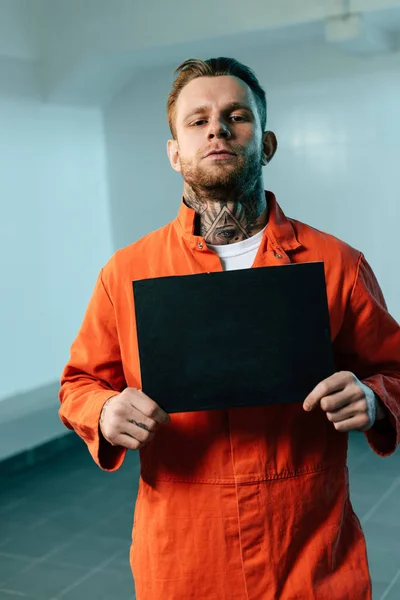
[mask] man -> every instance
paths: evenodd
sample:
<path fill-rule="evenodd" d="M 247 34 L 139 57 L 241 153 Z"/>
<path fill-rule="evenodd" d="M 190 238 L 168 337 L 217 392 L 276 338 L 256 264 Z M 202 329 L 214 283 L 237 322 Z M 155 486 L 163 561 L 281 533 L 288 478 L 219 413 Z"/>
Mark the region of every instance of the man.
<path fill-rule="evenodd" d="M 203 61 L 192 59 L 181 64 L 167 104 L 172 138 L 166 145 L 172 168 L 182 174 L 185 190 L 176 220 L 115 254 L 101 272 L 83 322 L 62 377 L 60 417 L 84 439 L 96 463 L 104 470 L 115 471 L 122 463 L 127 449 L 140 450 L 141 472 L 130 556 L 138 600 L 333 600 L 367 600 L 372 597 L 364 536 L 350 503 L 346 462 L 348 431 L 363 430 L 371 447 L 383 457 L 394 452 L 400 439 L 400 327 L 388 313 L 379 285 L 363 255 L 340 240 L 285 216 L 272 193 L 263 191 L 262 167 L 272 159 L 278 145 L 274 134 L 266 130 L 266 97 L 253 72 L 233 59 L 221 58 Z M 295 404 L 168 415 L 141 388 L 132 281 L 139 279 L 315 261 L 324 261 L 336 373 L 316 386 L 302 405 Z"/>

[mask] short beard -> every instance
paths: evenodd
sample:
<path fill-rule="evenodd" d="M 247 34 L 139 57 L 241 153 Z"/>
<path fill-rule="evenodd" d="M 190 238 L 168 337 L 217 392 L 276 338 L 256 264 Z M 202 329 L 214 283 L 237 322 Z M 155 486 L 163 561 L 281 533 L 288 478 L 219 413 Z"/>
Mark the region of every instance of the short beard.
<path fill-rule="evenodd" d="M 243 155 L 237 155 L 235 159 L 236 163 L 236 168 L 231 165 L 224 165 L 223 163 L 207 166 L 202 162 L 193 166 L 181 158 L 181 173 L 186 185 L 190 187 L 193 193 L 200 199 L 213 199 L 217 201 L 223 201 L 235 195 L 238 199 L 253 193 L 262 176 L 262 167 L 261 158 L 262 152 L 261 149 L 259 155 L 252 155 L 246 159 Z"/>

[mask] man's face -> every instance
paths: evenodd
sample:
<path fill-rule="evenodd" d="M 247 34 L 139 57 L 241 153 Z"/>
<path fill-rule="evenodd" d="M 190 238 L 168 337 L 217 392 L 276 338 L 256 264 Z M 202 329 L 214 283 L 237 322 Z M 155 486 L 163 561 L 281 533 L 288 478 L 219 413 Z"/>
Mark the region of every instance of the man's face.
<path fill-rule="evenodd" d="M 168 152 L 171 164 L 176 171 L 181 172 L 185 182 L 195 190 L 206 192 L 229 190 L 241 191 L 255 186 L 261 175 L 263 144 L 263 138 L 258 111 L 251 89 L 238 78 L 231 76 L 220 76 L 216 77 L 200 77 L 193 80 L 183 88 L 178 98 L 176 109 L 176 122 L 177 141 L 168 141 Z M 226 158 L 207 156 L 211 149 L 227 149 L 235 154 Z"/>

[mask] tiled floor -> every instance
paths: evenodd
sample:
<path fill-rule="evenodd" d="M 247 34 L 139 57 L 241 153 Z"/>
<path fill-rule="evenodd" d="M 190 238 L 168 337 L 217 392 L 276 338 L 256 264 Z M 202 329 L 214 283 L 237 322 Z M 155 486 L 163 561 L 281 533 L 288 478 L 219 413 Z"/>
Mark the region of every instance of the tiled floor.
<path fill-rule="evenodd" d="M 95 466 L 83 443 L 76 437 L 77 442 L 66 452 L 55 457 L 24 472 L 1 478 L 0 487 L 0 600 L 134 600 L 134 589 L 128 562 L 131 529 L 139 469 L 137 453 L 129 453 L 123 467 L 116 473 L 104 473 Z M 351 477 L 351 494 L 354 507 L 361 521 L 366 535 L 374 590 L 374 600 L 400 600 L 400 451 L 391 457 L 382 459 L 371 451 L 363 435 L 355 433 L 350 436 L 349 464 Z"/>

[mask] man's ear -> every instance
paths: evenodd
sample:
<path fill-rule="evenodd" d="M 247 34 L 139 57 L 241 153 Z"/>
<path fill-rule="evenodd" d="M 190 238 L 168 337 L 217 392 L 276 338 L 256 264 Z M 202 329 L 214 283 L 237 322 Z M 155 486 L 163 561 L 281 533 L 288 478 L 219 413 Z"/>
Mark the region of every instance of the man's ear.
<path fill-rule="evenodd" d="M 175 171 L 180 172 L 181 172 L 181 168 L 179 154 L 179 146 L 177 140 L 167 140 L 167 153 L 172 167 Z"/>
<path fill-rule="evenodd" d="M 262 159 L 263 164 L 267 164 L 271 161 L 275 154 L 278 146 L 277 139 L 275 135 L 272 131 L 266 131 L 263 135 L 263 161 Z"/>

